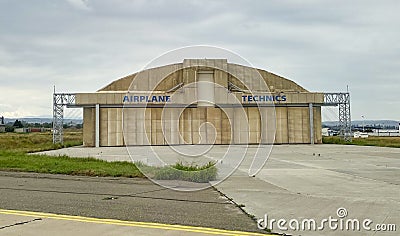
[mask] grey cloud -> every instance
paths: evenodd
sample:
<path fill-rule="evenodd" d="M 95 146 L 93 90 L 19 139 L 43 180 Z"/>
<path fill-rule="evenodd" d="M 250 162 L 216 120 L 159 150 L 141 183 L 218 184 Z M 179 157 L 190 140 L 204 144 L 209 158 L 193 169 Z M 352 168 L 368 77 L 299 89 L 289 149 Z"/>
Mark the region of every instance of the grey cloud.
<path fill-rule="evenodd" d="M 33 114 L 45 114 L 53 83 L 62 91 L 94 91 L 115 79 L 137 71 L 153 58 L 174 48 L 196 44 L 220 46 L 237 52 L 256 66 L 289 78 L 312 91 L 343 91 L 349 84 L 352 92 L 354 118 L 364 114 L 371 118 L 399 119 L 400 113 L 386 104 L 396 104 L 400 100 L 398 78 L 400 71 L 399 39 L 400 17 L 397 13 L 398 1 L 258 1 L 140 1 L 122 0 L 54 1 L 50 0 L 36 1 L 21 0 L 2 3 L 0 9 L 0 70 L 1 90 L 13 91 L 6 96 L 0 94 L 0 99 L 14 105 L 17 97 L 13 96 L 21 91 L 39 97 L 35 104 L 26 109 Z M 369 94 L 380 94 L 377 99 Z M 378 114 L 373 109 L 385 110 Z M 25 86 L 35 90 L 22 90 Z M 49 107 L 47 114 L 52 114 Z"/>
<path fill-rule="evenodd" d="M 87 4 L 87 0 L 65 0 L 74 7 L 78 9 L 83 10 L 90 11 L 91 9 Z"/>

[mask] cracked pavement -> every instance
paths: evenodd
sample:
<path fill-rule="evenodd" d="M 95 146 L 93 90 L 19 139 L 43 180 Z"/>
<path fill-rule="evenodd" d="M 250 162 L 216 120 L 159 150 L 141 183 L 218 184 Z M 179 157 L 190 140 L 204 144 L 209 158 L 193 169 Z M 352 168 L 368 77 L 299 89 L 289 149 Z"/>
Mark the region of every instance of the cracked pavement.
<path fill-rule="evenodd" d="M 211 188 L 205 190 L 193 192 L 180 192 L 166 189 L 144 179 L 112 178 L 104 178 L 24 173 L 0 172 L 0 208 L 19 210 L 91 217 L 106 219 L 115 219 L 131 221 L 163 223 L 206 227 L 230 230 L 253 231 L 263 232 L 257 229 L 255 222 L 230 201 Z M 8 218 L 0 217 L 0 227 L 2 231 L 14 227 L 25 226 L 31 224 L 39 224 L 37 218 L 30 218 L 13 221 Z"/>

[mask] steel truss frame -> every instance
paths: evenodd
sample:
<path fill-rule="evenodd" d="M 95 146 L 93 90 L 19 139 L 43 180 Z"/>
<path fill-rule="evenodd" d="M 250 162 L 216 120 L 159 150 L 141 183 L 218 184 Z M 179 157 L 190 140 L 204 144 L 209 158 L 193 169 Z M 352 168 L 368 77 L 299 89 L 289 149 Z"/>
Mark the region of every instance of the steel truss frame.
<path fill-rule="evenodd" d="M 347 141 L 351 141 L 351 122 L 350 99 L 350 95 L 348 91 L 344 93 L 324 93 L 324 106 L 338 106 L 339 110 L 339 125 L 340 129 L 339 134 Z M 53 143 L 63 143 L 63 127 L 64 111 L 64 107 L 69 106 L 75 106 L 75 97 L 76 97 L 74 93 L 54 93 L 53 96 Z"/>
<path fill-rule="evenodd" d="M 351 141 L 352 134 L 351 131 L 351 120 L 350 99 L 350 95 L 349 91 L 344 93 L 324 93 L 324 106 L 338 106 L 339 110 L 338 119 L 339 117 L 339 128 L 340 126 L 339 135 L 347 141 Z"/>
<path fill-rule="evenodd" d="M 75 103 L 75 94 L 69 93 L 53 93 L 53 142 L 54 144 L 59 143 L 63 144 L 63 126 L 64 112 L 64 108 L 65 106 L 74 105 Z"/>

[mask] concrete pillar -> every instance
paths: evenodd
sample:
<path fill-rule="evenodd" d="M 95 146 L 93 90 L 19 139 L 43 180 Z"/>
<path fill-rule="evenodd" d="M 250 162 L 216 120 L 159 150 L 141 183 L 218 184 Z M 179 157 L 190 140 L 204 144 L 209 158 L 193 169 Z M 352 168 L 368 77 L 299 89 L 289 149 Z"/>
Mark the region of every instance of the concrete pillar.
<path fill-rule="evenodd" d="M 309 103 L 309 117 L 310 123 L 309 121 L 310 125 L 310 143 L 313 144 L 314 144 L 314 121 L 313 104 L 311 103 Z"/>
<path fill-rule="evenodd" d="M 88 146 L 92 147 L 95 146 L 95 109 L 91 107 L 84 107 L 83 110 L 83 117 L 84 121 L 83 126 L 83 142 L 84 146 Z"/>
<path fill-rule="evenodd" d="M 100 108 L 99 104 L 96 104 L 95 113 L 95 147 L 99 147 L 100 145 Z"/>

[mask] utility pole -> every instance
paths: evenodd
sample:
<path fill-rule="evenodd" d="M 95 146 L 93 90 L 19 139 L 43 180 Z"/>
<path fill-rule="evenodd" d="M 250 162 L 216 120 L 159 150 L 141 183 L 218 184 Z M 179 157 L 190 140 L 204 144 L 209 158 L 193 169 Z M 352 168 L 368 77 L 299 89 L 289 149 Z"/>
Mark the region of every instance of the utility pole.
<path fill-rule="evenodd" d="M 365 116 L 363 115 L 361 116 L 362 120 L 362 126 L 363 134 L 365 131 L 365 126 L 364 122 L 365 120 Z"/>

